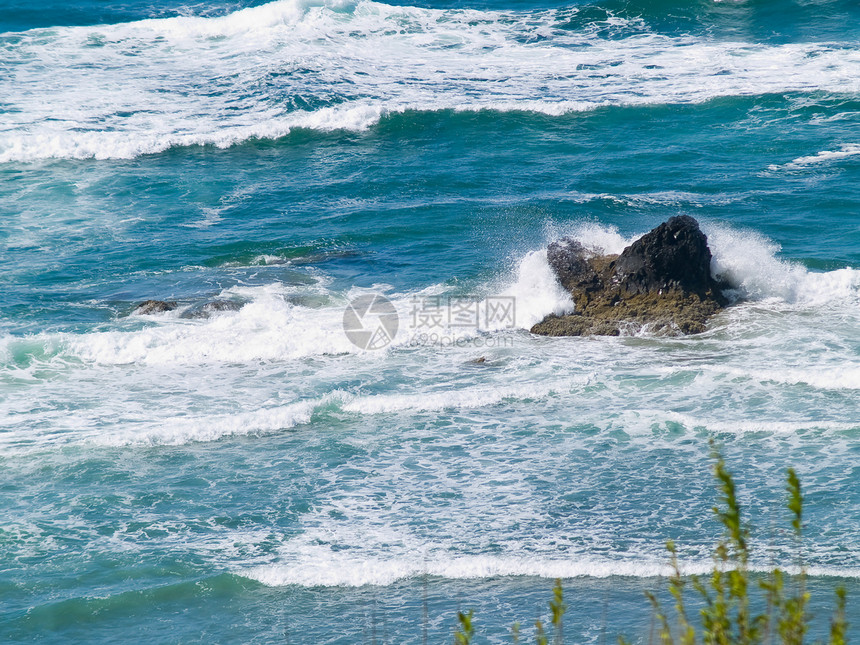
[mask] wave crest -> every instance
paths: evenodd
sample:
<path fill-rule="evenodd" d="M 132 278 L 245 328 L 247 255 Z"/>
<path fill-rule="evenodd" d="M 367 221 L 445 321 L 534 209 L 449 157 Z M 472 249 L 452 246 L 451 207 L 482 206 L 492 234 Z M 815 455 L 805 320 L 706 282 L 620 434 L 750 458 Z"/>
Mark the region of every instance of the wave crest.
<path fill-rule="evenodd" d="M 0 162 L 58 158 L 128 158 L 181 146 L 208 145 L 227 147 L 246 140 L 280 138 L 297 128 L 362 130 L 387 115 L 410 110 L 515 110 L 557 115 L 604 106 L 702 102 L 715 97 L 815 91 L 856 92 L 860 66 L 859 49 L 825 43 L 767 45 L 643 33 L 640 24 L 625 33 L 625 20 L 614 20 L 617 38 L 608 39 L 599 26 L 584 23 L 577 29 L 568 28 L 571 10 L 517 11 L 439 10 L 392 6 L 366 0 L 355 2 L 280 0 L 218 18 L 180 17 L 104 26 L 45 29 L 0 37 L 11 73 L 0 80 L 6 126 L 0 136 Z"/>

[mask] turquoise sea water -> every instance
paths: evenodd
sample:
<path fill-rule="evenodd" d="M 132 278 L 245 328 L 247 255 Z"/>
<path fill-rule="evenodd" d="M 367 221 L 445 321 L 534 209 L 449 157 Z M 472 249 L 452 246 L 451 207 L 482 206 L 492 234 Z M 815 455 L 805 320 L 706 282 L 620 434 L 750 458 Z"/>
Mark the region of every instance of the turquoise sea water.
<path fill-rule="evenodd" d="M 568 594 L 567 641 L 612 643 L 619 632 L 647 643 L 651 616 L 643 594 L 666 574 L 664 540 L 675 539 L 686 572 L 707 571 L 716 537 L 708 440 L 722 445 L 753 527 L 755 566 L 795 561 L 783 506 L 785 468 L 796 467 L 808 494 L 805 560 L 810 568 L 818 637 L 826 631 L 832 588 L 846 584 L 855 640 L 860 632 L 860 179 L 860 6 L 845 1 L 631 2 L 574 3 L 484 0 L 401 5 L 366 2 L 175 2 L 168 0 L 0 2 L 0 637 L 11 642 L 421 643 L 449 641 L 458 609 L 475 608 L 482 642 L 503 643 L 510 623 L 545 617 L 553 577 L 563 577 Z M 567 233 L 612 253 L 673 214 L 699 218 L 714 253 L 713 271 L 730 280 L 741 303 L 714 318 L 707 333 L 692 337 L 539 338 L 526 331 L 546 314 L 571 307 L 546 265 L 545 244 Z M 344 309 L 362 294 L 384 294 L 398 311 L 399 330 L 385 349 L 361 350 L 343 332 Z M 515 322 L 419 328 L 417 312 L 437 302 L 446 316 L 452 299 L 514 301 Z M 149 298 L 177 301 L 177 310 L 154 316 L 133 315 L 136 304 Z M 204 304 L 218 300 L 242 308 L 203 315 Z"/>

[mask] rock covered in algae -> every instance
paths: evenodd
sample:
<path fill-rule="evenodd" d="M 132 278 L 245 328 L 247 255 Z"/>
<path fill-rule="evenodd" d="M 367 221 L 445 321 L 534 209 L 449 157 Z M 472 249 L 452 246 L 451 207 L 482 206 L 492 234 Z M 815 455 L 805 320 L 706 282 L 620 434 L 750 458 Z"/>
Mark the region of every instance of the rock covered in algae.
<path fill-rule="evenodd" d="M 601 255 L 569 237 L 549 244 L 547 255 L 549 263 L 564 288 L 570 292 L 575 305 L 574 313 L 561 316 L 551 315 L 532 327 L 531 333 L 550 336 L 618 335 L 625 331 L 634 332 L 644 328 L 653 333 L 664 334 L 690 334 L 704 331 L 709 318 L 726 306 L 727 302 L 721 291 L 724 286 L 711 275 L 711 253 L 705 236 L 694 217 L 676 215 L 634 242 L 618 255 Z"/>

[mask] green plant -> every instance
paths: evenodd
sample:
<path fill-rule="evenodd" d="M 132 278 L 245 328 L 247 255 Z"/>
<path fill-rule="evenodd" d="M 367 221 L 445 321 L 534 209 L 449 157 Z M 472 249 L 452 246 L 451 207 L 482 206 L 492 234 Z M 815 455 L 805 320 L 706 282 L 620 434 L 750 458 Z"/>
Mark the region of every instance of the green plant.
<path fill-rule="evenodd" d="M 830 637 L 830 645 L 846 645 L 847 641 L 847 636 L 846 634 L 848 625 L 846 619 L 846 592 L 844 588 L 840 587 L 836 589 L 837 604 L 834 616 L 831 622 Z"/>
<path fill-rule="evenodd" d="M 537 645 L 548 645 L 548 640 L 541 620 L 536 620 L 535 624 L 536 632 L 536 641 Z"/>
<path fill-rule="evenodd" d="M 472 639 L 474 635 L 473 619 L 474 615 L 474 611 L 470 610 L 467 614 L 462 612 L 458 612 L 459 629 L 455 634 L 455 641 L 456 645 L 470 645 Z"/>
<path fill-rule="evenodd" d="M 724 528 L 724 533 L 714 552 L 715 566 L 706 580 L 693 575 L 691 584 L 705 602 L 701 612 L 701 641 L 706 645 L 756 645 L 773 642 L 775 636 L 782 645 L 801 645 L 810 625 L 807 611 L 810 595 L 806 589 L 806 571 L 802 556 L 802 526 L 803 498 L 799 478 L 792 468 L 787 473 L 788 504 L 797 551 L 798 572 L 794 595 L 785 594 L 785 573 L 777 567 L 757 585 L 764 593 L 765 613 L 752 616 L 751 611 L 751 578 L 749 572 L 749 530 L 744 522 L 734 480 L 721 455 L 715 451 L 714 473 L 720 494 L 720 504 L 712 509 Z M 675 602 L 676 627 L 674 631 L 655 594 L 647 593 L 660 628 L 660 637 L 662 645 L 695 645 L 700 638 L 688 617 L 684 596 L 686 583 L 679 568 L 675 544 L 670 540 L 666 545 L 671 557 L 670 564 L 673 572 L 669 580 L 669 591 Z M 844 645 L 846 641 L 847 623 L 845 616 L 846 595 L 843 587 L 836 590 L 837 601 L 835 614 L 831 622 L 830 645 Z"/>
<path fill-rule="evenodd" d="M 562 645 L 563 641 L 563 616 L 567 608 L 563 601 L 563 589 L 561 579 L 557 578 L 553 590 L 553 600 L 549 602 L 552 616 L 551 622 L 554 627 L 554 645 Z"/>

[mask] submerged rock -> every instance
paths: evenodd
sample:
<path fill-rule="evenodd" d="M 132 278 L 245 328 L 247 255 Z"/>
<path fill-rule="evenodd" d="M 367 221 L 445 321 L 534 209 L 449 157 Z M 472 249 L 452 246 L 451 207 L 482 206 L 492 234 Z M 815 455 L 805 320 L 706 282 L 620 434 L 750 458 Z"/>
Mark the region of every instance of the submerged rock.
<path fill-rule="evenodd" d="M 187 319 L 197 319 L 206 318 L 221 312 L 237 311 L 244 306 L 244 302 L 232 300 L 212 300 L 189 305 L 184 305 L 180 317 Z M 176 310 L 180 305 L 174 301 L 147 300 L 142 302 L 132 311 L 130 315 L 152 315 Z"/>
<path fill-rule="evenodd" d="M 216 300 L 205 303 L 202 307 L 202 310 L 208 313 L 211 313 L 227 311 L 237 311 L 243 307 L 244 303 L 231 300 Z"/>
<path fill-rule="evenodd" d="M 212 315 L 220 312 L 233 311 L 238 311 L 246 303 L 230 300 L 214 300 L 192 306 L 181 314 L 182 318 L 198 319 L 203 318 L 208 318 Z"/>
<path fill-rule="evenodd" d="M 707 320 L 728 303 L 720 290 L 723 286 L 712 277 L 710 272 L 711 254 L 705 235 L 694 218 L 687 216 L 675 216 L 651 231 L 623 250 L 620 255 L 601 255 L 569 237 L 550 244 L 547 251 L 548 261 L 564 288 L 570 292 L 575 305 L 574 314 L 562 316 L 551 315 L 532 327 L 531 333 L 552 336 L 613 335 L 645 328 L 655 333 L 672 334 L 690 334 L 704 331 Z"/>
<path fill-rule="evenodd" d="M 149 315 L 171 311 L 177 308 L 177 303 L 170 301 L 146 300 L 138 305 L 132 313 L 132 315 Z"/>

